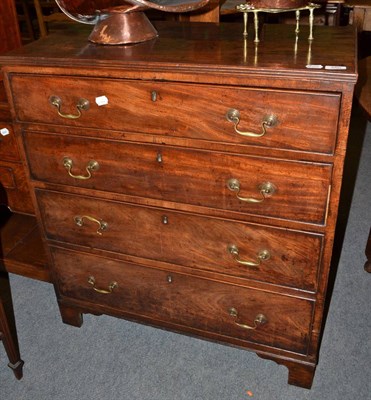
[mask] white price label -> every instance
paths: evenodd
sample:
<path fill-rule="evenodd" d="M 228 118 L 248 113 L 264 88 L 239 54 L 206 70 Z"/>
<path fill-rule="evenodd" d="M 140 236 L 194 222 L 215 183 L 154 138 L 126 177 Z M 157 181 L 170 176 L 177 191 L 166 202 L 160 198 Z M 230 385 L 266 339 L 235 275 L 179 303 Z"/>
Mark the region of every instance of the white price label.
<path fill-rule="evenodd" d="M 308 64 L 307 63 L 306 68 L 311 69 L 322 69 L 323 67 L 323 65 L 317 64 Z"/>
<path fill-rule="evenodd" d="M 0 129 L 0 134 L 3 136 L 5 136 L 9 134 L 10 132 L 7 128 L 4 128 Z"/>
<path fill-rule="evenodd" d="M 103 106 L 108 104 L 108 98 L 105 96 L 98 96 L 100 97 L 96 97 L 95 101 L 98 106 Z"/>
<path fill-rule="evenodd" d="M 346 66 L 342 65 L 326 65 L 325 68 L 327 70 L 346 70 L 347 68 Z"/>

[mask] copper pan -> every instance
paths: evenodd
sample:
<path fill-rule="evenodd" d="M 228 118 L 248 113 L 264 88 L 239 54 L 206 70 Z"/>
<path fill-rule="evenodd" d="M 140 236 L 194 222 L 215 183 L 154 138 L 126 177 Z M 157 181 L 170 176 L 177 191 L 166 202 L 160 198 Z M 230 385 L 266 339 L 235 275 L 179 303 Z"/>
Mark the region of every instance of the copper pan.
<path fill-rule="evenodd" d="M 121 7 L 133 6 L 142 6 L 147 8 L 151 8 L 167 12 L 179 13 L 192 11 L 201 8 L 210 2 L 210 0 L 138 0 L 55 0 L 62 11 L 71 18 L 79 22 L 86 23 L 95 24 L 99 18 L 99 14 L 108 14 Z"/>
<path fill-rule="evenodd" d="M 167 12 L 173 12 L 178 13 L 192 11 L 200 8 L 208 4 L 210 0 L 154 0 L 150 1 L 146 0 L 56 0 L 56 2 L 63 12 L 72 19 L 82 23 L 91 24 L 95 24 L 94 30 L 88 39 L 94 43 L 115 45 L 120 44 L 127 44 L 143 42 L 154 38 L 158 36 L 157 32 L 145 15 L 143 11 L 151 8 Z"/>

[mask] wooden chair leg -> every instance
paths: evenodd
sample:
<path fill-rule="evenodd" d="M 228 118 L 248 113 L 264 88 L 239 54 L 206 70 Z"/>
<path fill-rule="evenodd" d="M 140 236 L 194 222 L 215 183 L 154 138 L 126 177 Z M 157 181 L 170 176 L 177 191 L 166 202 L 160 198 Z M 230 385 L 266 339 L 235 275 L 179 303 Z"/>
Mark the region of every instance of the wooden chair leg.
<path fill-rule="evenodd" d="M 48 34 L 47 28 L 44 20 L 43 11 L 39 0 L 34 0 L 34 6 L 36 11 L 37 17 L 40 33 L 40 37 L 46 37 Z"/>
<path fill-rule="evenodd" d="M 24 0 L 22 0 L 22 6 L 23 14 L 26 25 L 27 31 L 29 35 L 29 37 L 31 41 L 35 40 L 35 36 L 34 31 L 32 24 L 31 18 L 28 6 L 26 1 Z"/>
<path fill-rule="evenodd" d="M 18 340 L 15 322 L 13 306 L 9 282 L 9 278 L 7 273 L 1 271 L 0 276 L 0 337 L 2 341 L 9 360 L 8 366 L 12 369 L 16 378 L 21 379 L 23 375 L 23 360 L 21 360 L 20 355 Z"/>

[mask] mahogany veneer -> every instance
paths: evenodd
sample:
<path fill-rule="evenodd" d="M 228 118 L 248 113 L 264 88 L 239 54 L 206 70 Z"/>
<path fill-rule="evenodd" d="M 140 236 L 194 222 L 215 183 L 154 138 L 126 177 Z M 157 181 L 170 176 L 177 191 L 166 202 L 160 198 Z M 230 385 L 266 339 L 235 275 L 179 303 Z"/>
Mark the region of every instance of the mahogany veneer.
<path fill-rule="evenodd" d="M 355 33 L 352 28 L 316 27 L 314 43 L 308 43 L 306 27 L 297 39 L 290 26 L 265 26 L 258 46 L 243 37 L 241 25 L 158 23 L 159 38 L 139 45 L 108 47 L 87 43 L 88 30 L 81 28 L 51 36 L 1 58 L 17 136 L 33 187 L 32 195 L 46 248 L 63 321 L 76 326 L 82 325 L 82 313 L 105 313 L 242 347 L 289 367 L 289 383 L 310 388 L 317 362 L 326 296 L 354 85 L 356 80 L 356 48 Z M 341 65 L 342 69 L 309 69 L 308 64 Z"/>

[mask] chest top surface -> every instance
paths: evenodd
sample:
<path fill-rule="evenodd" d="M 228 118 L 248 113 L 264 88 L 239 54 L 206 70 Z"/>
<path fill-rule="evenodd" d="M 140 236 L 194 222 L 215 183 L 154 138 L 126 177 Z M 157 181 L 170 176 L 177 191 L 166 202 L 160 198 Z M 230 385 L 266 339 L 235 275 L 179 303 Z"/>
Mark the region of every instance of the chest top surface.
<path fill-rule="evenodd" d="M 308 27 L 303 26 L 297 38 L 292 25 L 265 25 L 260 33 L 261 43 L 254 44 L 252 29 L 248 39 L 242 36 L 242 24 L 236 23 L 215 24 L 207 23 L 156 22 L 156 27 L 159 32 L 159 38 L 136 45 L 103 46 L 88 42 L 89 29 L 82 25 L 76 25 L 70 29 L 38 41 L 0 57 L 0 65 L 24 65 L 58 67 L 134 69 L 183 71 L 208 72 L 222 73 L 257 74 L 265 73 L 286 76 L 341 80 L 354 82 L 356 78 L 356 41 L 353 27 L 315 27 L 313 41 L 308 41 Z M 320 69 L 307 68 L 308 64 L 324 66 Z M 341 67 L 341 69 L 325 69 L 326 66 Z"/>

